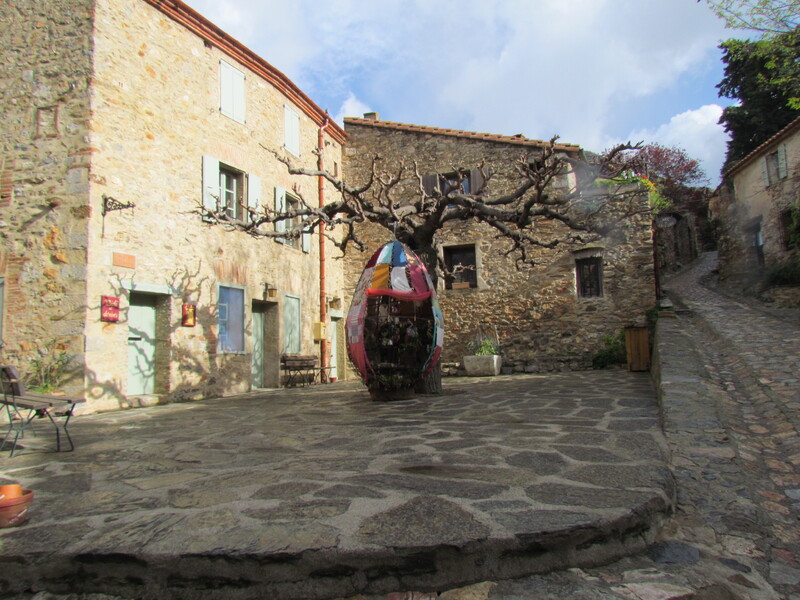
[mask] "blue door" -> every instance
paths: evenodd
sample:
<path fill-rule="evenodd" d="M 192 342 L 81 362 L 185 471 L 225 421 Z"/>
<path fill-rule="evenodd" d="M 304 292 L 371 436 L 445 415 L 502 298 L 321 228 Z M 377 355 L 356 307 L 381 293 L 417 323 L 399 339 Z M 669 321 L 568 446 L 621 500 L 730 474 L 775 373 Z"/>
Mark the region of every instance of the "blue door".
<path fill-rule="evenodd" d="M 157 297 L 154 295 L 131 292 L 128 316 L 128 376 L 127 395 L 138 395 L 153 394 L 155 390 L 156 312 L 156 303 Z"/>

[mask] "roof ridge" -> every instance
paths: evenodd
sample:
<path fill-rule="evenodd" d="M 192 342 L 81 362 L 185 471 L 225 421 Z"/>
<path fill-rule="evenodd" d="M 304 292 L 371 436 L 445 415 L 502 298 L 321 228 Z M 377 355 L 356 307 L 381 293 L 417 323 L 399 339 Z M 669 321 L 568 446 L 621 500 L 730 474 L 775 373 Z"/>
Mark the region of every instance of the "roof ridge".
<path fill-rule="evenodd" d="M 506 135 L 469 131 L 465 130 L 430 126 L 412 124 L 355 117 L 344 117 L 345 126 L 349 123 L 360 125 L 364 125 L 438 135 L 445 135 L 487 141 L 508 143 L 521 145 L 546 146 L 549 142 L 544 140 L 527 138 L 520 134 L 510 136 Z M 580 146 L 575 144 L 556 142 L 556 148 L 567 150 L 579 150 Z"/>

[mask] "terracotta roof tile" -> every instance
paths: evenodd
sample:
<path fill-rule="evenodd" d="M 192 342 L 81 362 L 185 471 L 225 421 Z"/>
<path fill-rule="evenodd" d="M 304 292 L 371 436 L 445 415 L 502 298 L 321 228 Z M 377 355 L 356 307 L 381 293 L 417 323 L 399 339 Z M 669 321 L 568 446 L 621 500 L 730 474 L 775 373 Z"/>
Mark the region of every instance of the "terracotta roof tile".
<path fill-rule="evenodd" d="M 730 177 L 750 163 L 756 158 L 761 155 L 764 150 L 771 145 L 787 136 L 796 129 L 800 128 L 800 116 L 765 141 L 736 163 L 723 174 L 724 177 Z"/>
<path fill-rule="evenodd" d="M 453 129 L 418 125 L 351 117 L 346 117 L 344 120 L 345 128 L 348 124 L 369 126 L 395 130 L 448 136 L 525 146 L 542 147 L 550 143 L 546 141 L 526 138 L 520 134 L 512 136 L 475 132 Z M 556 143 L 556 150 L 570 152 L 579 152 L 580 148 L 577 144 Z"/>

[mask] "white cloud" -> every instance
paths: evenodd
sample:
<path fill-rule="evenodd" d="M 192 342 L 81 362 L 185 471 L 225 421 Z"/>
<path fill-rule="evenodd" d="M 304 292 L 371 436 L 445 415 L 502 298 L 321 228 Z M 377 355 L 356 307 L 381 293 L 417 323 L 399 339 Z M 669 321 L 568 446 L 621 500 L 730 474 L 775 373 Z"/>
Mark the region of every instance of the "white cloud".
<path fill-rule="evenodd" d="M 684 149 L 689 156 L 698 160 L 714 186 L 718 182 L 720 170 L 724 161 L 726 146 L 729 136 L 718 122 L 724 108 L 716 104 L 709 104 L 694 110 L 689 110 L 674 116 L 666 123 L 653 130 L 642 129 L 631 132 L 630 139 L 647 143 L 654 142 L 667 146 L 676 146 Z"/>
<path fill-rule="evenodd" d="M 370 107 L 359 99 L 351 92 L 342 104 L 334 120 L 341 125 L 343 125 L 343 117 L 363 117 L 363 114 L 371 111 Z"/>

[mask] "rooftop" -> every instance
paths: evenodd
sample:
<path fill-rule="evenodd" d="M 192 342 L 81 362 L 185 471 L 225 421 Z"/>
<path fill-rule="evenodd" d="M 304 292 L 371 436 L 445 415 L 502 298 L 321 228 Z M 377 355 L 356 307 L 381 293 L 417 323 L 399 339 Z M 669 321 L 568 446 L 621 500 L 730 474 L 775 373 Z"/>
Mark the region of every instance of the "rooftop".
<path fill-rule="evenodd" d="M 467 131 L 455 129 L 425 126 L 378 120 L 377 113 L 366 113 L 365 118 L 345 117 L 344 122 L 345 126 L 352 125 L 370 126 L 401 131 L 447 136 L 524 146 L 543 147 L 549 145 L 548 141 L 527 138 L 520 134 L 510 136 L 496 134 Z M 580 151 L 580 146 L 574 144 L 556 143 L 555 148 L 559 151 L 576 153 Z"/>

